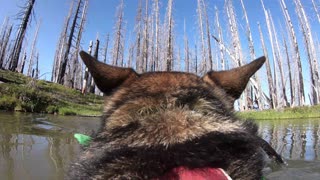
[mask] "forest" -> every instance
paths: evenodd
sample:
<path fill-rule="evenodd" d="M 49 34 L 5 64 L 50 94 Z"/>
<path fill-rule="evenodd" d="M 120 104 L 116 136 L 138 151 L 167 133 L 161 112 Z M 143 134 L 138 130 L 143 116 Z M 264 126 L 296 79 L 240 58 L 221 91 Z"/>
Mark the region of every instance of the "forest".
<path fill-rule="evenodd" d="M 134 28 L 130 29 L 126 27 L 125 10 L 125 0 L 119 0 L 114 18 L 114 25 L 113 30 L 106 34 L 100 35 L 88 42 L 83 42 L 83 34 L 86 29 L 90 0 L 71 0 L 70 6 L 64 22 L 61 26 L 60 35 L 56 42 L 55 56 L 51 58 L 52 64 L 51 81 L 75 89 L 80 90 L 83 94 L 90 93 L 101 95 L 101 92 L 97 89 L 91 76 L 79 57 L 79 52 L 84 49 L 101 62 L 122 67 L 131 67 L 140 73 L 156 71 L 180 71 L 194 73 L 200 75 L 212 70 L 217 71 L 229 69 L 243 65 L 263 55 L 268 57 L 262 72 L 253 77 L 240 99 L 236 102 L 235 107 L 241 111 L 252 109 L 275 109 L 311 105 L 318 105 L 320 101 L 320 86 L 319 67 L 320 43 L 316 29 L 320 27 L 320 0 L 311 0 L 307 7 L 306 1 L 298 0 L 276 0 L 272 2 L 280 9 L 281 15 L 275 17 L 271 10 L 265 6 L 266 0 L 260 0 L 261 7 L 260 11 L 264 14 L 263 21 L 259 22 L 250 21 L 252 17 L 248 16 L 247 9 L 249 1 L 243 0 L 236 1 L 224 0 L 224 6 L 220 9 L 211 2 L 204 0 L 195 0 L 194 4 L 197 21 L 194 36 L 190 37 L 190 33 L 186 32 L 186 23 L 190 23 L 185 19 L 183 29 L 178 30 L 175 21 L 175 0 L 137 0 L 138 6 L 135 17 Z M 38 34 L 41 29 L 41 20 L 37 24 L 31 38 L 29 33 L 31 18 L 40 19 L 34 10 L 37 0 L 24 0 L 25 4 L 21 6 L 17 16 L 19 21 L 12 21 L 13 17 L 5 17 L 0 28 L 0 69 L 17 72 L 36 79 L 42 78 L 38 64 L 41 59 L 41 53 L 37 48 L 37 42 Z M 286 7 L 292 2 L 294 9 Z M 294 19 L 299 23 L 293 23 Z M 130 32 L 131 37 L 127 38 Z"/>

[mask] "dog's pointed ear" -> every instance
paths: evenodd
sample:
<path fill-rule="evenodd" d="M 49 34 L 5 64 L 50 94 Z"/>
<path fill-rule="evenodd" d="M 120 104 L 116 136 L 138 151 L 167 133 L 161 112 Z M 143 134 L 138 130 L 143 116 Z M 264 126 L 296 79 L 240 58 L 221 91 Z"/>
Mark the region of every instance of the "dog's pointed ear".
<path fill-rule="evenodd" d="M 251 76 L 264 64 L 266 58 L 263 56 L 259 58 L 246 65 L 240 67 L 225 71 L 212 71 L 207 73 L 203 78 L 204 81 L 215 87 L 217 86 L 223 89 L 233 100 L 234 101 L 239 98 L 242 93 L 246 87 L 248 82 L 249 81 Z"/>
<path fill-rule="evenodd" d="M 128 84 L 140 76 L 132 69 L 130 68 L 122 68 L 108 65 L 98 61 L 98 60 L 93 57 L 87 53 L 81 50 L 80 55 L 81 57 L 88 69 L 91 74 L 92 75 L 97 86 L 101 91 L 107 94 L 109 93 L 116 88 L 123 84 Z"/>

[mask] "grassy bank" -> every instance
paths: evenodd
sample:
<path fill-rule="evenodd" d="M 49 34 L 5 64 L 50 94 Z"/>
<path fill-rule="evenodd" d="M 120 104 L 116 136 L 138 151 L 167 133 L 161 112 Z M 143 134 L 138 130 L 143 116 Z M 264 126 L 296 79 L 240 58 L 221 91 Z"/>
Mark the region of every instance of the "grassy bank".
<path fill-rule="evenodd" d="M 320 105 L 316 105 L 318 106 L 307 106 L 303 107 L 287 108 L 278 110 L 274 110 L 254 111 L 250 111 L 236 113 L 242 118 L 246 118 L 261 119 L 291 119 L 310 118 L 320 118 Z"/>
<path fill-rule="evenodd" d="M 73 89 L 67 88 L 61 85 L 41 80 L 34 80 L 21 74 L 3 70 L 0 70 L 0 96 L 0 110 L 29 112 L 54 113 L 64 115 L 101 116 L 103 101 L 103 97 L 91 94 L 83 95 L 78 91 Z M 278 110 L 250 111 L 236 113 L 242 118 L 265 119 L 311 118 L 320 117 L 320 105 L 317 106 L 289 108 Z"/>
<path fill-rule="evenodd" d="M 103 101 L 103 97 L 90 94 L 83 95 L 78 91 L 73 89 L 67 88 L 61 85 L 41 80 L 34 80 L 28 77 L 22 75 L 18 73 L 14 73 L 9 71 L 4 70 L 0 70 L 0 93 L 0 110 L 15 111 L 33 112 L 46 113 L 54 113 L 62 115 L 73 115 L 92 116 L 96 116 L 101 115 Z"/>

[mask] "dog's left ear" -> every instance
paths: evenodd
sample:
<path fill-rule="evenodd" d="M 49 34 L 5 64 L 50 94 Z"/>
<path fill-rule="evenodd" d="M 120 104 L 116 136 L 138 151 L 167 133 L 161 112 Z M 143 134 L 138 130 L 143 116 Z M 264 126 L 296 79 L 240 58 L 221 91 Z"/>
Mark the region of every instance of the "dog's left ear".
<path fill-rule="evenodd" d="M 139 76 L 133 69 L 129 68 L 125 68 L 117 67 L 105 64 L 99 61 L 87 53 L 81 50 L 80 55 L 85 64 L 88 68 L 89 71 L 93 77 L 96 84 L 99 89 L 103 92 L 107 94 L 111 92 L 118 87 L 124 84 L 129 84 L 138 78 Z"/>
<path fill-rule="evenodd" d="M 246 87 L 248 82 L 250 78 L 264 63 L 266 58 L 263 56 L 259 58 L 246 65 L 240 67 L 225 71 L 212 71 L 207 73 L 203 78 L 204 81 L 215 87 L 217 86 L 221 88 L 231 97 L 232 97 L 234 101 L 239 98 L 242 93 Z"/>

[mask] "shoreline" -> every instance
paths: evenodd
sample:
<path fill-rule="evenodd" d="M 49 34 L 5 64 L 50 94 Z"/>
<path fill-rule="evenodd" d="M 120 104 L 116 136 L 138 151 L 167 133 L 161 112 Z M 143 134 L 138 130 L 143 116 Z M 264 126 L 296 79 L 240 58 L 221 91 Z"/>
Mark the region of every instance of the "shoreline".
<path fill-rule="evenodd" d="M 89 93 L 83 95 L 80 91 L 66 87 L 62 85 L 42 80 L 36 80 L 18 73 L 5 70 L 0 70 L 0 79 L 2 83 L 0 83 L 0 110 L 11 112 L 17 111 L 19 112 L 40 113 L 64 115 L 91 116 L 96 117 L 101 116 L 104 102 L 104 97 Z"/>
<path fill-rule="evenodd" d="M 84 95 L 80 91 L 66 87 L 62 85 L 42 80 L 36 80 L 18 73 L 0 69 L 0 111 L 14 112 L 16 111 L 21 112 L 36 113 L 53 114 L 69 116 L 92 117 L 98 117 L 102 116 L 104 97 L 89 93 Z M 241 118 L 246 119 L 265 120 L 290 119 L 313 118 L 320 118 L 320 105 L 308 106 L 288 108 L 273 110 L 261 110 L 263 111 L 254 110 L 239 112 L 235 112 L 235 115 Z"/>

